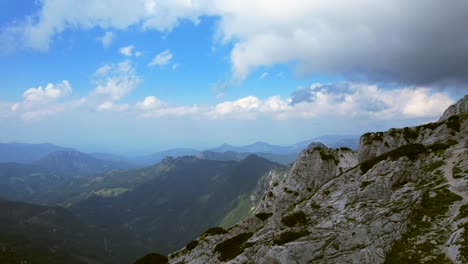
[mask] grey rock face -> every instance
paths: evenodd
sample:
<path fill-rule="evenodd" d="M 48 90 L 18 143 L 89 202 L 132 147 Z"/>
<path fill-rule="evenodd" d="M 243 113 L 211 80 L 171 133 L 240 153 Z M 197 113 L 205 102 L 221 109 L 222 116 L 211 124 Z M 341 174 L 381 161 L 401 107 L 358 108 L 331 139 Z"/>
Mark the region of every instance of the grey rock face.
<path fill-rule="evenodd" d="M 443 114 L 439 120 L 439 121 L 443 121 L 447 120 L 450 116 L 463 114 L 464 113 L 468 113 L 468 95 L 465 95 L 464 98 L 460 99 L 457 103 L 449 107 Z"/>
<path fill-rule="evenodd" d="M 191 250 L 183 249 L 169 256 L 170 263 L 381 263 L 387 258 L 397 261 L 404 257 L 419 263 L 437 259 L 442 262 L 467 263 L 461 249 L 467 243 L 463 239 L 468 221 L 465 211 L 468 203 L 468 160 L 467 137 L 468 118 L 460 115 L 456 125 L 447 123 L 448 118 L 441 122 L 412 128 L 396 129 L 379 133 L 369 133 L 362 136 L 359 149 L 355 152 L 347 149 L 329 149 L 322 146 L 312 146 L 302 152 L 292 167 L 263 178 L 263 197 L 259 200 L 261 192 L 256 193 L 254 213 L 271 213 L 268 219 L 253 216 L 231 228 L 226 234 L 198 237 L 199 245 Z M 253 233 L 251 237 L 229 248 L 237 252 L 228 258 L 222 257 L 223 252 L 216 246 L 244 233 Z M 406 248 L 402 249 L 397 246 L 403 241 Z M 390 152 L 394 154 L 388 156 L 379 156 Z M 422 250 L 424 245 L 430 248 Z"/>

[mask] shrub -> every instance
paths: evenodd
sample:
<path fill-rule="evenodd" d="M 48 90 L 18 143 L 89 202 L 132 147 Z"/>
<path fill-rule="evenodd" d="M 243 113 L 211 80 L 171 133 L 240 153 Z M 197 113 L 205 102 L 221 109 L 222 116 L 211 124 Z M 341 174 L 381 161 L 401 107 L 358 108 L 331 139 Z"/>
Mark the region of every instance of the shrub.
<path fill-rule="evenodd" d="M 457 166 L 455 166 L 452 168 L 452 172 L 453 178 L 460 179 L 458 178 L 463 178 L 463 174 L 461 169 Z"/>
<path fill-rule="evenodd" d="M 299 231 L 288 231 L 281 233 L 279 237 L 275 239 L 274 240 L 274 244 L 277 245 L 283 245 L 290 242 L 294 241 L 302 237 L 309 235 L 311 233 L 307 230 L 301 230 Z"/>
<path fill-rule="evenodd" d="M 220 253 L 220 255 L 218 259 L 221 261 L 228 261 L 235 258 L 236 257 L 243 252 L 244 248 L 242 247 L 245 242 L 254 234 L 252 233 L 242 233 L 238 235 L 228 239 L 216 245 L 214 251 Z"/>
<path fill-rule="evenodd" d="M 438 151 L 445 150 L 450 147 L 450 145 L 443 143 L 437 142 L 439 143 L 435 143 L 427 147 L 430 149 L 430 150 L 435 152 Z"/>
<path fill-rule="evenodd" d="M 409 141 L 411 139 L 416 139 L 419 135 L 418 131 L 416 129 L 416 131 L 411 129 L 407 127 L 406 126 L 403 130 L 403 136 L 405 139 L 405 140 Z"/>
<path fill-rule="evenodd" d="M 340 147 L 339 149 L 342 151 L 352 151 L 350 148 L 346 147 Z"/>
<path fill-rule="evenodd" d="M 161 255 L 157 253 L 151 253 L 136 261 L 134 264 L 164 264 L 168 263 L 168 258 L 165 256 Z"/>
<path fill-rule="evenodd" d="M 288 215 L 283 216 L 281 220 L 284 225 L 291 227 L 298 225 L 303 225 L 307 223 L 307 218 L 304 212 L 303 211 L 299 211 Z"/>
<path fill-rule="evenodd" d="M 454 131 L 459 132 L 460 130 L 460 117 L 458 116 L 452 116 L 448 118 L 446 122 L 448 128 Z"/>
<path fill-rule="evenodd" d="M 316 209 L 320 209 L 321 208 L 319 204 L 318 205 L 315 201 L 313 202 L 312 202 L 310 206 L 312 207 L 310 208 Z"/>
<path fill-rule="evenodd" d="M 418 155 L 425 152 L 426 148 L 421 144 L 407 144 L 409 145 L 404 145 L 393 150 L 383 154 L 361 163 L 360 168 L 363 174 L 365 173 L 378 163 L 389 158 L 395 160 L 401 157 L 405 156 L 412 160 L 416 159 Z"/>
<path fill-rule="evenodd" d="M 193 240 L 187 244 L 186 247 L 187 250 L 190 251 L 195 248 L 199 245 L 199 242 L 197 240 Z"/>
<path fill-rule="evenodd" d="M 210 228 L 201 235 L 210 236 L 224 234 L 228 233 L 227 232 L 226 230 L 221 227 L 214 227 Z"/>
<path fill-rule="evenodd" d="M 442 125 L 444 123 L 442 122 L 435 122 L 433 123 L 429 123 L 418 127 L 425 128 L 433 130 Z"/>
<path fill-rule="evenodd" d="M 444 165 L 446 163 L 443 161 L 438 161 L 433 163 L 432 163 L 426 166 L 425 169 L 425 170 L 429 171 L 433 171 L 438 168 Z"/>
<path fill-rule="evenodd" d="M 260 213 L 257 213 L 255 216 L 259 219 L 263 221 L 267 220 L 269 218 L 273 215 L 273 213 L 269 213 L 264 212 Z"/>

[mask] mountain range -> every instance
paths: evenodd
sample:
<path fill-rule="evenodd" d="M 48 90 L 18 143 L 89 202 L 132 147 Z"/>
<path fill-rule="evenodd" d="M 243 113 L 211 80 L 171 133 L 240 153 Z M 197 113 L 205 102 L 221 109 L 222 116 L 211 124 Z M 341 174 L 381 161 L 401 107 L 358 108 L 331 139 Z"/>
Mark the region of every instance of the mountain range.
<path fill-rule="evenodd" d="M 237 147 L 226 145 L 204 151 L 177 149 L 137 158 L 145 161 L 137 164 L 127 157 L 103 153 L 86 154 L 75 150 L 51 145 L 18 145 L 25 155 L 16 154 L 7 159 L 9 144 L 0 144 L 0 185 L 0 263 L 123 263 L 130 263 L 151 252 L 136 263 L 429 263 L 464 263 L 468 261 L 467 231 L 468 181 L 468 95 L 443 114 L 439 121 L 414 127 L 396 128 L 383 132 L 371 132 L 360 136 L 358 148 L 352 146 L 352 136 L 327 136 L 289 146 L 275 146 L 263 142 Z"/>

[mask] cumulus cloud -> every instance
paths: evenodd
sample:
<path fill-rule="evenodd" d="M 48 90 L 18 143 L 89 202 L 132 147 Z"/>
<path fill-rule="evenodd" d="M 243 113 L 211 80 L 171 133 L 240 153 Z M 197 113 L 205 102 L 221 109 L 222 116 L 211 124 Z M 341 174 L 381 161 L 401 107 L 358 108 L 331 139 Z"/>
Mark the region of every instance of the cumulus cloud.
<path fill-rule="evenodd" d="M 173 54 L 169 51 L 171 50 L 166 50 L 156 55 L 153 59 L 153 60 L 147 65 L 151 67 L 154 66 L 159 66 L 161 67 L 169 63 L 173 57 Z"/>
<path fill-rule="evenodd" d="M 65 80 L 56 84 L 49 83 L 44 88 L 40 86 L 36 88 L 30 88 L 23 93 L 23 101 L 15 103 L 11 105 L 11 111 L 15 113 L 19 113 L 23 119 L 28 120 L 38 119 L 56 114 L 64 111 L 65 105 L 61 103 L 61 99 L 72 93 L 72 88 L 68 81 Z"/>
<path fill-rule="evenodd" d="M 103 36 L 98 38 L 98 39 L 102 44 L 105 48 L 109 47 L 113 41 L 115 37 L 113 32 L 109 31 L 106 31 Z"/>

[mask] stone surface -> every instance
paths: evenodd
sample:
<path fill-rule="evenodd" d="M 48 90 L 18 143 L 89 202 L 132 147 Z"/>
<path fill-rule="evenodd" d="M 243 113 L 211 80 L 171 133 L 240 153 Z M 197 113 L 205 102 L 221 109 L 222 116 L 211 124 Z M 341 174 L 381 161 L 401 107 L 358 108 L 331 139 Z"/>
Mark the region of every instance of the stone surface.
<path fill-rule="evenodd" d="M 274 214 L 265 221 L 253 216 L 231 228 L 226 234 L 197 238 L 200 244 L 190 251 L 183 249 L 169 256 L 170 263 L 222 263 L 214 249 L 218 243 L 242 233 L 251 232 L 255 234 L 244 244 L 245 250 L 227 263 L 382 263 L 400 238 L 416 223 L 410 223 L 416 212 L 422 212 L 428 199 L 437 199 L 442 191 L 458 198 L 443 205 L 449 208 L 433 217 L 424 215 L 422 222 L 431 222 L 424 228 L 424 234 L 411 234 L 409 242 L 417 248 L 420 243 L 429 243 L 432 249 L 421 257 L 423 262 L 439 257 L 448 262 L 464 263 L 459 249 L 464 242 L 461 235 L 468 220 L 464 217 L 458 217 L 461 213 L 461 207 L 468 204 L 468 163 L 467 134 L 468 120 L 466 116 L 468 96 L 449 109 L 443 115 L 462 114 L 458 131 L 445 123 L 449 116 L 441 118 L 441 124 L 390 130 L 386 132 L 364 134 L 361 138 L 360 147 L 356 152 L 344 149 L 329 149 L 322 146 L 311 146 L 300 154 L 294 165 L 282 171 L 274 171 L 260 181 L 252 198 L 253 213 L 265 212 Z M 377 163 L 364 174 L 358 164 L 408 144 L 422 144 L 428 149 L 413 159 L 406 156 L 385 159 Z M 296 224 L 285 224 L 284 217 L 305 214 L 306 222 L 298 220 Z M 278 243 L 286 232 L 303 232 L 303 236 Z M 431 149 L 434 143 L 446 143 L 446 149 Z"/>

